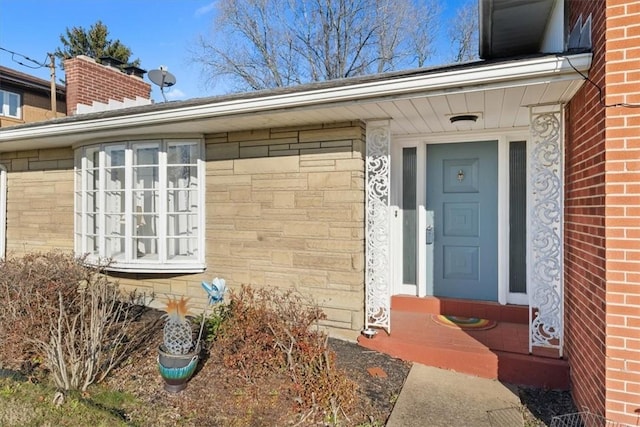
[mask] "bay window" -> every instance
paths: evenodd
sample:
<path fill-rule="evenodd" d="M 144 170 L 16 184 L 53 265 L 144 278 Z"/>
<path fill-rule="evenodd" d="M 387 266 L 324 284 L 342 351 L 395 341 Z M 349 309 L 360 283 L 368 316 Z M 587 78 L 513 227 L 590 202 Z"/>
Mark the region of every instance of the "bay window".
<path fill-rule="evenodd" d="M 75 247 L 77 255 L 88 254 L 89 260 L 111 259 L 111 270 L 139 272 L 198 272 L 204 270 L 204 164 L 202 158 L 202 141 L 194 139 L 166 139 L 162 140 L 127 141 L 85 146 L 76 150 L 75 209 Z"/>

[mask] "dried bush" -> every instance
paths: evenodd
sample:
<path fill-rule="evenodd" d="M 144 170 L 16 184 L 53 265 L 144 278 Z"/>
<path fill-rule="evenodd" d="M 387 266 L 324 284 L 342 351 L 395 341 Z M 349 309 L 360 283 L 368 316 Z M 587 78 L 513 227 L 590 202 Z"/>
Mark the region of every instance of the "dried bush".
<path fill-rule="evenodd" d="M 135 293 L 121 294 L 117 284 L 102 272 L 101 266 L 91 267 L 85 265 L 83 258 L 75 258 L 70 254 L 53 252 L 42 254 L 30 254 L 24 257 L 7 259 L 0 267 L 0 291 L 5 292 L 7 309 L 2 313 L 0 323 L 0 336 L 4 343 L 15 343 L 20 345 L 8 353 L 0 350 L 2 358 L 14 357 L 22 362 L 22 366 L 31 361 L 36 360 L 43 363 L 52 375 L 57 387 L 66 390 L 74 389 L 85 390 L 91 383 L 100 381 L 143 342 L 152 330 L 152 324 L 137 321 L 144 308 L 138 304 L 142 299 Z M 18 327 L 8 326 L 7 322 Z"/>
<path fill-rule="evenodd" d="M 82 261 L 62 252 L 51 252 L 49 253 L 31 253 L 21 257 L 8 257 L 0 262 L 0 364 L 5 367 L 15 369 L 28 369 L 33 363 L 37 363 L 39 358 L 33 342 L 25 338 L 39 340 L 47 340 L 49 335 L 49 325 L 50 311 L 58 312 L 58 295 L 62 296 L 63 300 L 70 300 L 77 291 L 78 283 L 87 275 Z"/>
<path fill-rule="evenodd" d="M 238 293 L 231 292 L 230 302 L 226 307 L 223 318 L 217 329 L 213 347 L 221 357 L 226 367 L 236 369 L 246 381 L 254 382 L 277 371 L 287 373 L 292 381 L 289 388 L 300 405 L 300 410 L 306 412 L 305 417 L 320 414 L 325 418 L 337 421 L 341 413 L 351 408 L 356 399 L 357 385 L 348 379 L 346 375 L 334 366 L 335 353 L 328 348 L 328 336 L 318 328 L 318 322 L 326 317 L 322 311 L 292 291 L 281 292 L 273 289 L 254 289 L 244 285 Z"/>

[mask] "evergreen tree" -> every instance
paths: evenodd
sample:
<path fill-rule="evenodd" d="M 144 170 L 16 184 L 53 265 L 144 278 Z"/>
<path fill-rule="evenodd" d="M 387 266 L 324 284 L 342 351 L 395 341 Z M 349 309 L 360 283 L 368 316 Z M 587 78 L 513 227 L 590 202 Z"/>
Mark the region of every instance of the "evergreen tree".
<path fill-rule="evenodd" d="M 85 55 L 94 59 L 98 62 L 100 57 L 106 56 L 110 56 L 130 65 L 139 66 L 140 60 L 129 61 L 132 51 L 118 39 L 112 40 L 108 38 L 109 34 L 108 27 L 99 20 L 88 29 L 88 30 L 80 26 L 70 28 L 66 27 L 66 34 L 60 34 L 60 41 L 62 46 L 57 48 L 54 54 L 62 61 L 80 55 Z"/>

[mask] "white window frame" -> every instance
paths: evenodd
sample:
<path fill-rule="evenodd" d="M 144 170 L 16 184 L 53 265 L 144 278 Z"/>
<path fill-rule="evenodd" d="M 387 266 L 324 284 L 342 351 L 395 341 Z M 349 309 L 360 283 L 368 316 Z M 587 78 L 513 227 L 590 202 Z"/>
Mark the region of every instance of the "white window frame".
<path fill-rule="evenodd" d="M 205 270 L 205 177 L 204 144 L 202 138 L 166 138 L 120 141 L 80 146 L 76 149 L 75 170 L 75 211 L 74 219 L 75 251 L 78 256 L 86 255 L 89 262 L 102 263 L 109 260 L 108 269 L 112 271 L 143 273 L 197 273 Z M 184 144 L 195 144 L 197 148 L 196 177 L 197 188 L 190 187 L 192 193 L 196 193 L 197 208 L 192 216 L 196 217 L 194 222 L 197 229 L 195 253 L 192 258 L 178 257 L 172 259 L 169 255 L 169 239 L 179 240 L 179 236 L 169 236 L 167 223 L 169 216 L 167 198 L 172 189 L 169 185 L 167 173 L 170 166 L 179 167 L 184 165 L 178 163 L 169 165 L 167 153 L 169 144 Z M 157 216 L 155 229 L 157 258 L 139 257 L 133 242 L 137 241 L 134 233 L 136 217 L 133 206 L 134 191 L 142 192 L 140 188 L 136 189 L 133 177 L 134 169 L 140 166 L 133 163 L 134 148 L 151 144 L 158 144 L 157 182 L 156 180 L 158 198 L 156 209 Z M 113 212 L 109 213 L 105 208 L 107 201 L 108 186 L 106 161 L 108 147 L 124 146 L 124 183 L 122 189 L 124 196 L 124 205 L 122 219 L 124 223 L 124 250 L 120 257 L 109 259 L 107 247 L 107 219 L 114 216 Z M 91 149 L 97 150 L 99 166 L 92 171 L 98 174 L 97 182 L 94 196 L 97 200 L 97 207 L 94 213 L 98 232 L 89 234 L 90 200 L 89 175 L 91 171 L 87 151 Z M 97 249 L 89 248 L 88 235 L 95 235 Z M 179 190 L 189 193 L 185 188 Z"/>
<path fill-rule="evenodd" d="M 4 90 L 0 90 L 0 115 L 2 116 L 14 118 L 21 119 L 22 115 L 21 94 Z M 16 115 L 10 114 L 10 105 L 9 100 L 12 96 L 17 98 L 17 110 Z"/>

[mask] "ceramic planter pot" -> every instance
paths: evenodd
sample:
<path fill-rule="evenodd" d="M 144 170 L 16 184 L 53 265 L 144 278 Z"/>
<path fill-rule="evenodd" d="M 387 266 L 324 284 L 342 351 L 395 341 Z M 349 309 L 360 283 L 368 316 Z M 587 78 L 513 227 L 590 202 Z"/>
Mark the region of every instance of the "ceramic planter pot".
<path fill-rule="evenodd" d="M 186 354 L 180 355 L 168 353 L 161 344 L 158 349 L 158 368 L 161 375 L 165 382 L 164 388 L 169 392 L 176 393 L 186 388 L 187 382 L 191 377 L 195 371 L 199 360 L 200 345 L 193 351 Z"/>

